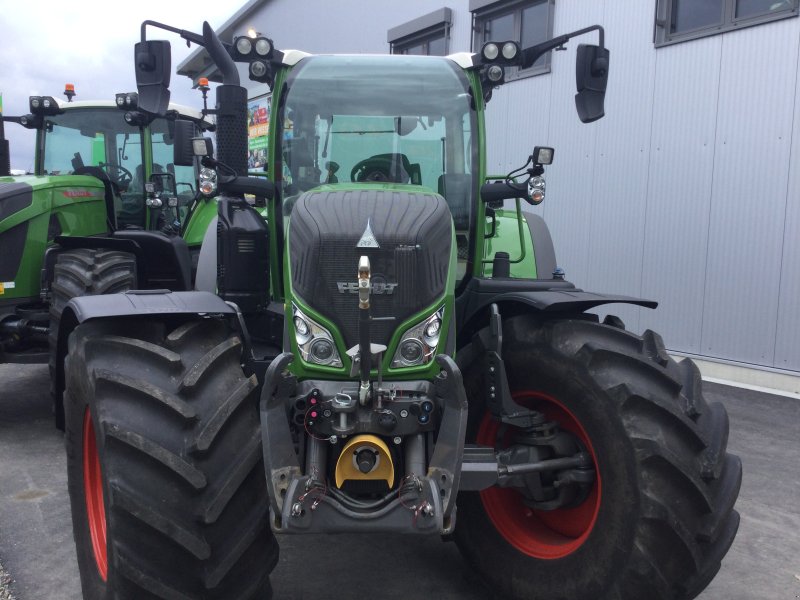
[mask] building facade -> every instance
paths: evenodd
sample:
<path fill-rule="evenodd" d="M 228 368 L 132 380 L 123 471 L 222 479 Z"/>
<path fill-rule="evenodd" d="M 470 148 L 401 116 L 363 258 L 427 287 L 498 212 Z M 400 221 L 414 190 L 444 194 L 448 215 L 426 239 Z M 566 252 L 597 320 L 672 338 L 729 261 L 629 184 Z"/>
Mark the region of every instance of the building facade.
<path fill-rule="evenodd" d="M 554 164 L 547 169 L 548 199 L 534 210 L 544 216 L 553 234 L 558 261 L 574 284 L 593 291 L 626 294 L 660 301 L 657 311 L 624 306 L 612 308 L 634 332 L 650 328 L 660 332 L 672 352 L 788 375 L 800 375 L 800 102 L 800 23 L 797 0 L 525 0 L 517 1 L 461 0 L 408 0 L 401 2 L 350 0 L 251 0 L 219 29 L 223 40 L 255 30 L 273 39 L 277 48 L 297 48 L 313 53 L 448 53 L 479 50 L 484 40 L 520 39 L 524 45 L 594 24 L 603 25 L 611 59 L 605 119 L 583 126 L 575 114 L 575 46 L 588 38 L 574 40 L 525 72 L 509 74 L 508 81 L 495 91 L 487 111 L 490 171 L 503 174 L 523 164 L 535 144 L 556 149 Z M 194 79 L 214 74 L 203 52 L 197 52 L 178 67 L 178 72 Z M 253 97 L 268 92 L 264 84 L 252 84 L 241 71 Z"/>

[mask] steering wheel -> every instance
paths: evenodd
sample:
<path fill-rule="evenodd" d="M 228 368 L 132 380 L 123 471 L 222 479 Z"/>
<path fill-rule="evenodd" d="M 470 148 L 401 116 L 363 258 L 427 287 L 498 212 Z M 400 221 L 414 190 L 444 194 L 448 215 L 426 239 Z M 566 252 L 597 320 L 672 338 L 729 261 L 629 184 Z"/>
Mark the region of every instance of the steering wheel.
<path fill-rule="evenodd" d="M 103 169 L 111 182 L 118 186 L 121 191 L 126 191 L 133 180 L 133 176 L 131 172 L 123 166 L 116 164 L 100 162 L 99 167 Z"/>
<path fill-rule="evenodd" d="M 392 179 L 389 171 L 390 165 L 388 160 L 372 157 L 361 161 L 355 165 L 351 171 L 351 182 L 390 182 Z"/>

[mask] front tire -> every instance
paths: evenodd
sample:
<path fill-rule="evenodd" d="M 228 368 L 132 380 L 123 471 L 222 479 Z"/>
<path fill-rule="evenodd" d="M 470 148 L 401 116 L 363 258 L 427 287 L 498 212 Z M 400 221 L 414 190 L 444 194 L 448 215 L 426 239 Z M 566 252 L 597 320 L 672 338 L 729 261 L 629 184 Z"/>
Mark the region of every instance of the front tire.
<path fill-rule="evenodd" d="M 708 405 L 702 397 L 699 373 L 691 360 L 676 363 L 667 355 L 660 337 L 649 330 L 641 337 L 588 318 L 545 320 L 524 314 L 505 322 L 503 355 L 511 389 L 516 401 L 541 411 L 581 441 L 593 458 L 597 475 L 591 492 L 578 507 L 546 511 L 529 510 L 516 490 L 495 488 L 460 495 L 455 538 L 463 554 L 483 576 L 493 593 L 516 600 L 543 599 L 610 599 L 687 600 L 699 594 L 713 578 L 738 529 L 739 515 L 733 509 L 741 481 L 740 459 L 727 453 L 728 415 L 720 404 Z M 471 407 L 468 441 L 495 446 L 499 426 L 483 409 L 481 369 L 471 369 L 465 383 Z"/>
<path fill-rule="evenodd" d="M 58 333 L 62 315 L 67 303 L 75 297 L 119 293 L 137 288 L 136 257 L 130 253 L 104 249 L 94 249 L 82 248 L 62 252 L 57 257 L 51 289 L 49 340 L 49 369 L 51 380 L 51 394 L 54 400 L 56 427 L 63 430 L 64 423 L 62 391 L 64 387 L 63 375 L 57 368 L 59 358 Z M 65 349 L 61 347 L 62 356 Z"/>
<path fill-rule="evenodd" d="M 269 574 L 278 560 L 278 545 L 268 526 L 268 509 L 254 377 L 245 377 L 240 366 L 241 343 L 224 322 L 209 320 L 191 321 L 175 328 L 153 321 L 118 320 L 83 324 L 72 333 L 66 368 L 66 436 L 69 488 L 76 548 L 84 599 L 199 598 L 271 598 Z"/>

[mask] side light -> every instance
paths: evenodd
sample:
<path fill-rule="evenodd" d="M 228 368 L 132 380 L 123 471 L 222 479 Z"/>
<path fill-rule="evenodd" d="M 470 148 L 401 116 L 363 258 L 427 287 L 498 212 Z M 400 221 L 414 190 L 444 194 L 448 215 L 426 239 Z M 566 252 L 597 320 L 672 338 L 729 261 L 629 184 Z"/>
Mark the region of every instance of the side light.
<path fill-rule="evenodd" d="M 536 176 L 531 178 L 528 184 L 528 190 L 530 199 L 533 204 L 539 204 L 545 199 L 546 183 L 544 177 L 540 176 Z"/>
<path fill-rule="evenodd" d="M 202 194 L 206 196 L 212 196 L 216 193 L 217 187 L 217 174 L 214 169 L 206 168 L 205 167 L 200 170 L 198 178 L 199 184 L 199 189 Z"/>

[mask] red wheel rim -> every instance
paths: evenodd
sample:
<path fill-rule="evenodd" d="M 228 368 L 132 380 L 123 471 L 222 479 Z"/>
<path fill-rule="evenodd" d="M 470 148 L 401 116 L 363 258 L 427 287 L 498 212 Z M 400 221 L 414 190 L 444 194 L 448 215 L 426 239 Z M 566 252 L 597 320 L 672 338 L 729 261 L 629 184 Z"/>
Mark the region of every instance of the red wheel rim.
<path fill-rule="evenodd" d="M 106 537 L 106 521 L 104 505 L 103 487 L 100 463 L 91 413 L 87 407 L 84 417 L 83 430 L 83 460 L 84 488 L 89 532 L 93 553 L 99 574 L 103 581 L 107 581 L 107 571 L 108 567 Z"/>
<path fill-rule="evenodd" d="M 522 495 L 513 489 L 493 487 L 480 492 L 481 500 L 488 516 L 499 533 L 516 549 L 529 556 L 541 559 L 559 559 L 570 555 L 583 545 L 593 528 L 599 511 L 601 496 L 601 480 L 595 453 L 587 434 L 574 415 L 561 403 L 550 396 L 537 392 L 530 391 L 513 394 L 517 402 L 543 412 L 548 419 L 557 422 L 561 428 L 577 436 L 590 452 L 596 469 L 596 478 L 590 493 L 583 503 L 573 508 L 565 508 L 548 511 L 534 510 L 524 504 Z M 488 412 L 480 425 L 477 437 L 477 444 L 495 447 L 500 424 Z"/>

